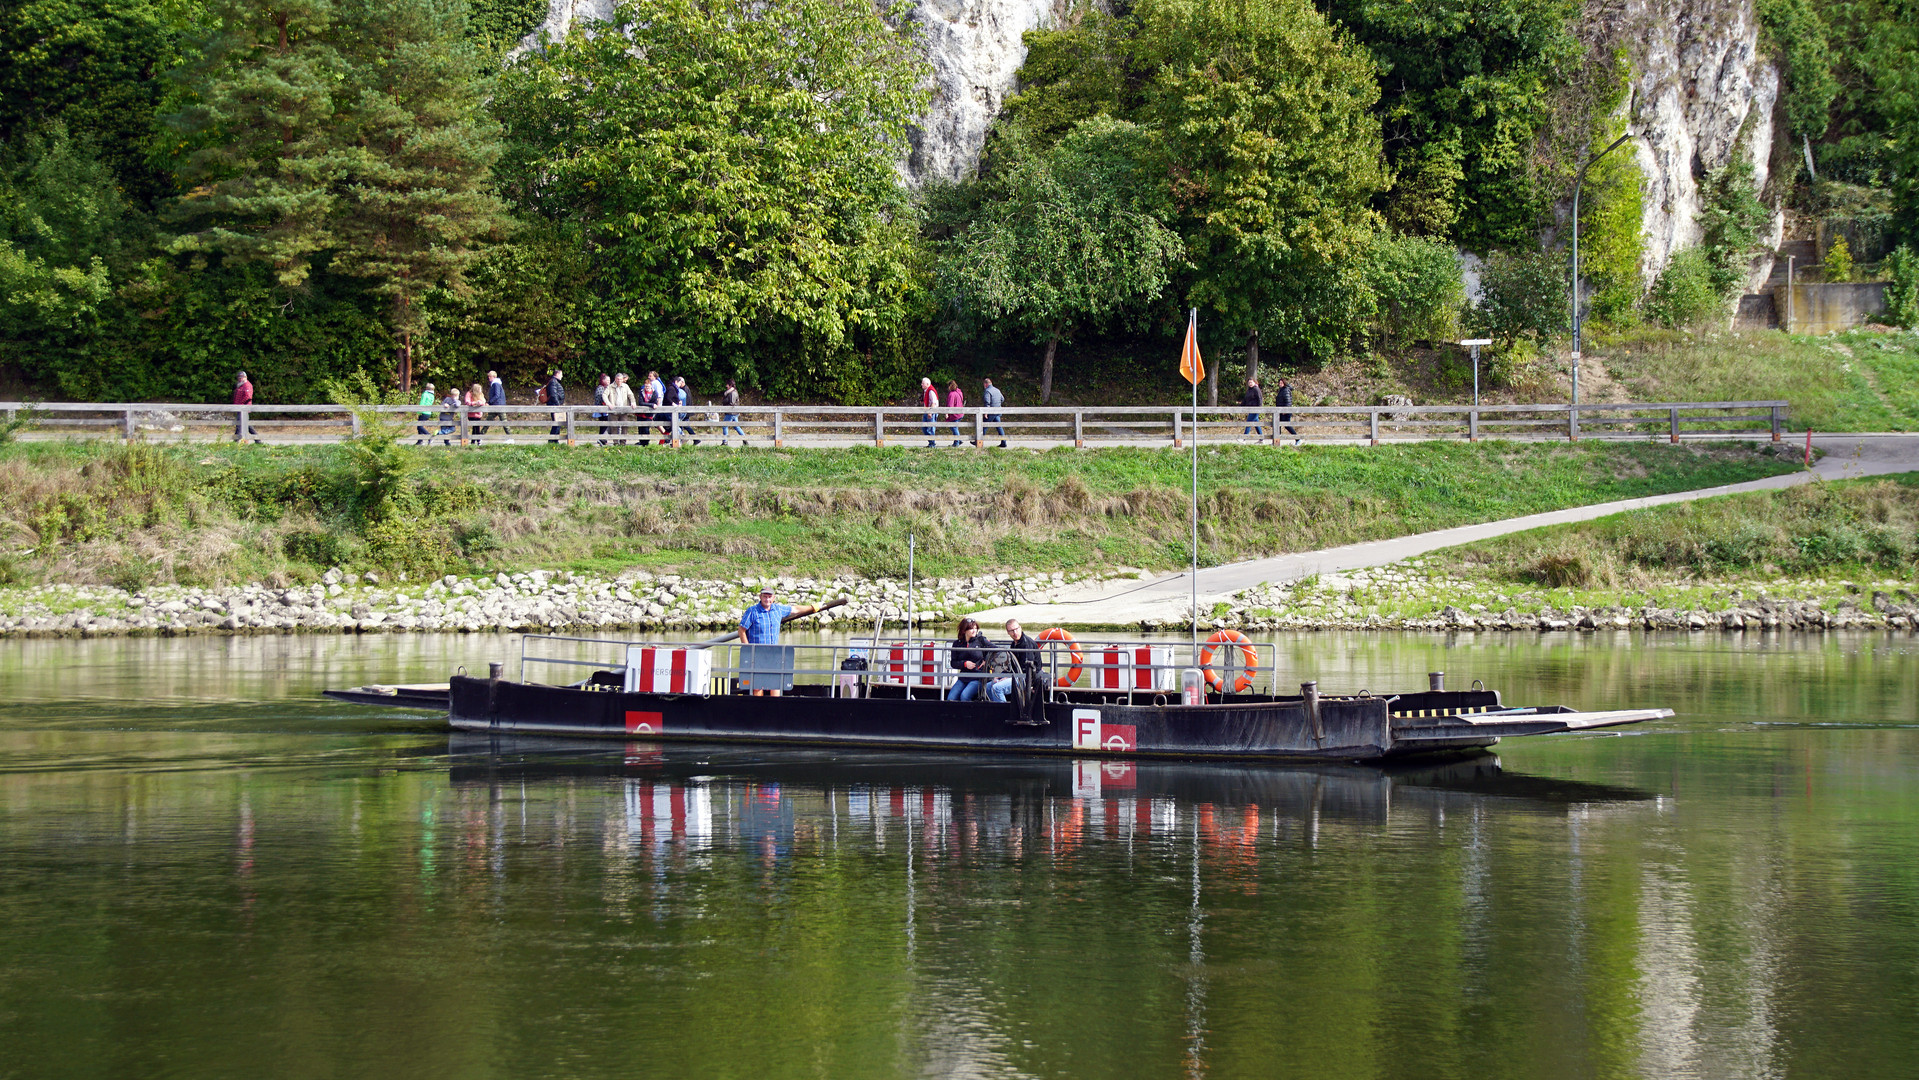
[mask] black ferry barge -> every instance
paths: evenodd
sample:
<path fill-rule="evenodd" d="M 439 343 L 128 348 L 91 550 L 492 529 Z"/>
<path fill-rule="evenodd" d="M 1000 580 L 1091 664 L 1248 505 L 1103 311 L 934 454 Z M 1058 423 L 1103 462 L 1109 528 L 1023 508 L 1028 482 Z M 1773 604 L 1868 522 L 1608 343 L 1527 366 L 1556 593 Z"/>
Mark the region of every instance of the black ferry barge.
<path fill-rule="evenodd" d="M 837 747 L 1216 760 L 1374 761 L 1424 754 L 1482 751 L 1504 738 L 1609 727 L 1671 716 L 1661 708 L 1582 712 L 1559 706 L 1506 706 L 1494 689 L 1447 690 L 1442 673 L 1430 673 L 1427 688 L 1398 694 L 1323 694 L 1309 681 L 1291 694 L 1270 685 L 1275 652 L 1228 629 L 1198 647 L 1160 642 L 1079 643 L 1060 631 L 1047 631 L 1040 672 L 1002 675 L 1006 701 L 946 701 L 955 674 L 945 669 L 948 645 L 916 641 L 876 641 L 830 646 L 649 645 L 530 635 L 524 640 L 520 680 L 508 680 L 497 663 L 488 678 L 455 675 L 444 703 L 451 726 L 459 731 L 633 740 L 729 742 Z M 343 700 L 408 707 L 437 707 L 414 689 L 409 699 L 373 689 L 328 692 Z M 526 680 L 528 663 L 592 668 L 587 679 L 562 684 Z M 615 663 L 578 657 L 610 647 L 626 652 Z M 525 649 L 552 646 L 572 656 L 532 656 Z"/>

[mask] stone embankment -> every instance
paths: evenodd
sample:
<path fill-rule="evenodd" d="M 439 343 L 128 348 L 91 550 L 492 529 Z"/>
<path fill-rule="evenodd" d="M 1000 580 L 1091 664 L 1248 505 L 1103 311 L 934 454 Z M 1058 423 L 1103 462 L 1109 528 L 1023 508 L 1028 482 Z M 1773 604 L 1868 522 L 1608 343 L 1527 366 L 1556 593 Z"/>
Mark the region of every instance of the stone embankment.
<path fill-rule="evenodd" d="M 1919 630 L 1919 606 L 1909 581 L 1772 578 L 1764 581 L 1714 582 L 1678 581 L 1619 591 L 1535 588 L 1454 578 L 1414 560 L 1399 565 L 1285 584 L 1275 583 L 1237 593 L 1211 621 L 1213 625 L 1247 630 L 1360 629 L 1472 631 L 1595 631 L 1599 630 L 1724 631 L 1871 629 L 1906 631 Z"/>
<path fill-rule="evenodd" d="M 251 585 L 226 588 L 156 587 L 131 592 L 112 587 L 52 585 L 0 591 L 0 636 L 75 637 L 129 634 L 486 632 L 723 630 L 732 627 L 763 586 L 774 588 L 781 601 L 796 606 L 846 596 L 851 603 L 810 620 L 809 626 L 858 629 L 883 616 L 886 622 L 903 625 L 909 605 L 905 581 L 776 577 L 719 583 L 632 571 L 612 580 L 551 570 L 477 577 L 448 576 L 428 583 L 388 582 L 375 573 L 362 574 L 329 570 L 317 584 L 286 587 Z M 1001 574 L 956 580 L 919 580 L 911 606 L 920 625 L 948 624 L 964 611 L 1029 600 L 1051 599 L 1068 581 L 1062 574 L 1018 576 Z"/>

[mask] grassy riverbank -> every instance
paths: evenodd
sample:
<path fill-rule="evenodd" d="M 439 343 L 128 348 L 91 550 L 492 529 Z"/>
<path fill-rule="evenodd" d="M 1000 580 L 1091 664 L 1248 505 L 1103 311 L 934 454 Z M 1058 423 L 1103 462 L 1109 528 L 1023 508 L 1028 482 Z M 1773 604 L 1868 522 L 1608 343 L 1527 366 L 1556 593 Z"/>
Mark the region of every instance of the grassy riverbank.
<path fill-rule="evenodd" d="M 313 581 L 329 566 L 417 575 L 555 569 L 607 574 L 633 567 L 720 579 L 758 574 L 904 576 L 909 533 L 916 534 L 919 572 L 951 576 L 1002 570 L 1096 572 L 1118 567 L 1166 568 L 1187 562 L 1187 456 L 1171 450 L 1004 452 L 885 450 L 569 450 L 541 445 L 423 453 L 404 447 L 163 447 L 73 443 L 0 446 L 0 488 L 14 494 L 0 506 L 0 583 L 215 584 L 255 581 L 287 584 Z M 1797 463 L 1767 447 L 1588 443 L 1578 445 L 1489 443 L 1289 450 L 1227 445 L 1202 453 L 1202 562 L 1209 564 L 1414 532 L 1620 498 L 1727 483 L 1792 470 Z"/>

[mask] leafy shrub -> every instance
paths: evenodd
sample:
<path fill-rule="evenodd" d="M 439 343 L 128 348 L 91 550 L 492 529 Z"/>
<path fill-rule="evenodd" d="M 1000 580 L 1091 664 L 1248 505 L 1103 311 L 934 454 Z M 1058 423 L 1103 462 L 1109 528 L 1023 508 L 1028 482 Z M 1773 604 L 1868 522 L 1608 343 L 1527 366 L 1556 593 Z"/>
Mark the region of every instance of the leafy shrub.
<path fill-rule="evenodd" d="M 288 557 L 321 567 L 349 565 L 353 562 L 354 551 L 352 543 L 338 532 L 327 530 L 299 530 L 288 534 L 282 541 L 283 550 Z"/>
<path fill-rule="evenodd" d="M 1752 255 L 1760 249 L 1761 232 L 1770 221 L 1770 210 L 1760 201 L 1752 163 L 1741 153 L 1735 153 L 1733 161 L 1710 174 L 1701 188 L 1702 206 L 1698 219 L 1702 232 L 1701 248 L 1706 252 L 1713 287 L 1722 298 L 1729 297 L 1744 281 Z"/>
<path fill-rule="evenodd" d="M 1841 235 L 1833 242 L 1826 255 L 1824 267 L 1826 281 L 1842 283 L 1853 280 L 1855 269 L 1850 247 L 1845 237 Z"/>
<path fill-rule="evenodd" d="M 1887 307 L 1885 315 L 1895 325 L 1909 329 L 1919 327 L 1919 258 L 1909 246 L 1902 244 L 1887 256 L 1884 267 L 1889 282 L 1886 294 Z"/>
<path fill-rule="evenodd" d="M 1568 329 L 1569 312 L 1569 269 L 1567 260 L 1554 252 L 1501 253 L 1495 253 L 1487 262 L 1481 276 L 1481 300 L 1476 312 L 1476 322 L 1505 349 L 1521 338 L 1542 339 Z"/>
<path fill-rule="evenodd" d="M 1382 344 L 1389 350 L 1397 350 L 1414 341 L 1444 341 L 1454 338 L 1465 299 L 1462 271 L 1452 247 L 1436 238 L 1398 235 L 1378 239 L 1368 253 L 1367 276 L 1379 306 L 1375 321 Z"/>
<path fill-rule="evenodd" d="M 1676 253 L 1656 280 L 1643 305 L 1646 317 L 1662 326 L 1675 329 L 1693 327 L 1724 315 L 1725 301 L 1715 285 L 1707 253 L 1702 248 L 1689 248 Z"/>

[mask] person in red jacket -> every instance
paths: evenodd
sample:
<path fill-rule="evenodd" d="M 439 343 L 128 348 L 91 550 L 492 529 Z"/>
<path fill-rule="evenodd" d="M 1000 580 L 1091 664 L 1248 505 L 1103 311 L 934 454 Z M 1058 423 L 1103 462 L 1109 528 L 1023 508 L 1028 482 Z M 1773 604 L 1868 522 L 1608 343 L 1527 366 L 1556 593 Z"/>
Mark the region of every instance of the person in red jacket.
<path fill-rule="evenodd" d="M 247 406 L 253 402 L 254 388 L 244 370 L 238 372 L 232 402 L 235 406 Z M 243 441 L 247 435 L 254 435 L 256 444 L 261 442 L 252 426 L 248 423 L 244 413 L 236 413 L 236 428 L 235 439 L 237 443 Z"/>
<path fill-rule="evenodd" d="M 927 448 L 935 447 L 936 422 L 937 418 L 935 411 L 939 403 L 938 392 L 930 378 L 923 377 L 920 381 L 922 407 L 925 411 L 923 418 L 924 427 L 921 432 L 928 437 Z"/>

